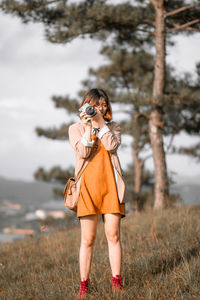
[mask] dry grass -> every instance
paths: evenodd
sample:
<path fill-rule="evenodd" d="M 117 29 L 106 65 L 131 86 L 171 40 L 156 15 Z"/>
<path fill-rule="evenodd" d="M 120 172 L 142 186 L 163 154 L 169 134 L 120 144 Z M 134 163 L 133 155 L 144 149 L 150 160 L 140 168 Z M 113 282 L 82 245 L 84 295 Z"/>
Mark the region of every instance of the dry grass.
<path fill-rule="evenodd" d="M 134 217 L 128 217 L 122 220 L 123 266 L 122 274 L 123 278 L 124 291 L 119 299 L 171 300 L 175 299 L 182 300 L 200 299 L 200 206 L 193 207 L 181 207 L 174 209 L 169 209 L 159 213 L 147 212 Z M 78 258 L 80 234 L 79 228 L 75 228 L 36 238 L 30 238 L 3 246 L 0 250 L 0 299 L 5 300 L 47 300 L 65 300 L 75 299 L 79 288 L 79 271 Z M 91 293 L 88 299 L 118 299 L 112 295 L 111 286 L 111 275 L 107 252 L 107 246 L 102 223 L 99 223 L 97 238 L 95 245 L 91 276 L 92 286 Z"/>

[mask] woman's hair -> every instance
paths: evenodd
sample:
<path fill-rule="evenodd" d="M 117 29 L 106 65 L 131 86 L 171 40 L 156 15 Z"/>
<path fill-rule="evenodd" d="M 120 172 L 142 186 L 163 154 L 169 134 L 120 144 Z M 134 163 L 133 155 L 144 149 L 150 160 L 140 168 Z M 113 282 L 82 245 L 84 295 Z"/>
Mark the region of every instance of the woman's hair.
<path fill-rule="evenodd" d="M 91 106 L 98 105 L 101 98 L 105 99 L 107 105 L 107 109 L 106 113 L 103 117 L 105 121 L 111 121 L 112 117 L 112 112 L 110 102 L 108 96 L 104 90 L 96 88 L 95 88 L 93 89 L 92 89 L 84 95 L 83 102 L 82 100 L 81 106 L 82 106 L 87 103 L 91 105 Z"/>

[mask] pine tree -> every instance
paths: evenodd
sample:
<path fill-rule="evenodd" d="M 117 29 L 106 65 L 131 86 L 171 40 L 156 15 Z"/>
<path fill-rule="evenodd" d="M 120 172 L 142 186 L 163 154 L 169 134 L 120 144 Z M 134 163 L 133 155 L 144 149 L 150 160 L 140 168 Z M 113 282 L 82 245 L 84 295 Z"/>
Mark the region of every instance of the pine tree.
<path fill-rule="evenodd" d="M 103 0 L 90 0 L 79 3 L 67 4 L 67 1 L 23 1 L 19 2 L 12 0 L 3 0 L 0 7 L 6 12 L 16 14 L 23 19 L 24 22 L 33 21 L 43 22 L 46 27 L 46 36 L 49 41 L 55 43 L 66 43 L 80 36 L 88 36 L 92 38 L 96 38 L 102 41 L 117 45 L 118 47 L 125 46 L 140 50 L 152 46 L 155 40 L 156 53 L 155 57 L 154 78 L 152 95 L 153 104 L 149 119 L 149 132 L 153 153 L 155 169 L 155 199 L 154 208 L 162 208 L 168 203 L 168 182 L 167 171 L 163 141 L 163 103 L 168 100 L 165 94 L 165 79 L 166 33 L 169 38 L 179 32 L 186 32 L 190 34 L 200 30 L 199 9 L 200 4 L 196 1 L 189 5 L 186 0 L 176 0 L 172 1 L 158 0 L 144 1 L 146 0 L 136 0 L 132 4 L 128 2 L 117 5 L 108 4 Z"/>
<path fill-rule="evenodd" d="M 128 51 L 124 49 L 110 48 L 106 47 L 100 52 L 108 57 L 111 63 L 103 66 L 96 70 L 90 69 L 90 75 L 93 80 L 86 80 L 85 83 L 86 88 L 90 88 L 97 85 L 108 90 L 112 96 L 114 102 L 124 103 L 120 110 L 125 112 L 131 116 L 130 121 L 126 120 L 122 125 L 123 132 L 130 134 L 133 138 L 133 146 L 132 144 L 134 158 L 133 161 L 134 169 L 135 189 L 136 195 L 139 194 L 141 186 L 142 171 L 144 160 L 139 157 L 140 151 L 149 144 L 149 140 L 147 124 L 144 119 L 149 120 L 151 116 L 152 109 L 154 108 L 154 99 L 148 99 L 148 95 L 152 94 L 152 80 L 153 58 L 142 51 L 138 53 Z M 191 74 L 186 74 L 184 79 L 174 77 L 172 68 L 168 66 L 166 74 L 165 86 L 166 96 L 160 102 L 162 109 L 162 113 L 164 117 L 163 122 L 163 131 L 164 135 L 171 136 L 171 141 L 167 148 L 168 152 L 172 146 L 173 137 L 182 131 L 195 135 L 199 134 L 200 123 L 199 108 L 199 99 L 198 95 L 200 91 L 199 76 L 195 82 L 192 82 Z M 127 111 L 125 104 L 132 104 L 132 109 Z M 197 65 L 196 73 L 199 74 Z M 178 153 L 183 153 L 180 148 Z M 186 154 L 192 153 L 188 151 Z M 176 150 L 173 147 L 173 152 Z"/>
<path fill-rule="evenodd" d="M 127 115 L 126 120 L 121 122 L 122 133 L 128 134 L 132 136 L 133 165 L 134 173 L 128 170 L 125 172 L 128 185 L 128 192 L 135 201 L 134 209 L 138 210 L 142 207 L 143 197 L 141 194 L 141 187 L 144 177 L 143 170 L 144 162 L 148 157 L 145 158 L 140 155 L 149 144 L 148 123 L 149 116 L 153 106 L 153 102 L 150 98 L 147 102 L 146 94 L 151 94 L 153 78 L 152 74 L 153 66 L 153 57 L 143 52 L 136 53 L 125 50 L 112 47 L 104 47 L 101 52 L 107 59 L 107 63 L 97 69 L 90 69 L 88 79 L 83 81 L 83 90 L 78 94 L 82 97 L 88 89 L 98 86 L 107 90 L 113 103 L 119 103 L 118 112 L 123 112 Z M 171 141 L 167 148 L 174 152 L 175 150 L 172 143 L 174 135 L 178 134 L 182 130 L 194 135 L 199 133 L 199 119 L 198 115 L 199 109 L 199 102 L 198 98 L 199 88 L 198 82 L 189 82 L 189 73 L 186 79 L 181 79 L 173 78 L 171 68 L 168 67 L 166 82 L 166 91 L 168 94 L 168 99 L 167 104 L 163 101 L 164 120 L 163 129 L 165 135 L 171 136 Z M 78 111 L 79 101 L 74 99 L 71 100 L 67 97 L 58 97 L 53 97 L 53 101 L 55 102 L 57 107 L 63 108 L 72 113 Z M 39 134 L 52 138 L 66 138 L 67 125 L 63 125 L 60 129 L 49 129 L 45 130 L 40 128 L 36 129 Z M 181 116 L 183 111 L 186 115 L 186 117 Z M 195 115 L 197 118 L 191 120 Z M 130 63 L 134 61 L 134 65 Z M 135 71 L 133 73 L 133 65 Z M 117 113 L 116 109 L 113 110 Z"/>
<path fill-rule="evenodd" d="M 174 1 L 171 8 L 165 0 L 150 0 L 155 10 L 155 34 L 156 56 L 154 72 L 153 95 L 155 106 L 150 115 L 149 127 L 149 131 L 154 158 L 155 172 L 156 181 L 155 188 L 155 197 L 154 208 L 162 208 L 168 201 L 168 186 L 167 171 L 162 138 L 162 134 L 163 120 L 161 110 L 159 103 L 159 98 L 163 96 L 165 91 L 165 68 L 166 48 L 165 44 L 167 30 L 172 33 L 175 30 L 191 30 L 191 32 L 200 29 L 199 27 L 191 27 L 192 25 L 200 23 L 198 11 L 192 12 L 187 10 L 200 6 L 199 4 L 187 5 L 183 8 L 183 1 Z M 174 17 L 174 20 L 167 21 L 169 17 Z M 188 19 L 188 23 L 185 23 L 184 19 Z M 175 7 L 173 7 L 174 3 L 177 2 Z M 180 7 L 180 2 L 182 2 L 182 7 Z M 179 4 L 179 8 L 177 10 L 177 4 Z M 177 17 L 182 14 L 181 18 Z M 166 11 L 168 7 L 169 11 Z"/>

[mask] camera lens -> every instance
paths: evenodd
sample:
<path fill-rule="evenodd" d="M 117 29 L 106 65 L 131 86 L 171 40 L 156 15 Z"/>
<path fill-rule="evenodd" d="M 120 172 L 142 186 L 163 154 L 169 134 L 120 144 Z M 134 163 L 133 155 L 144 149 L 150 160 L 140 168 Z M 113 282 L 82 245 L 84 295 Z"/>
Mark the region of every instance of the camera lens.
<path fill-rule="evenodd" d="M 87 107 L 85 111 L 87 115 L 93 116 L 97 114 L 96 113 L 95 109 L 91 106 L 90 106 L 88 107 Z"/>

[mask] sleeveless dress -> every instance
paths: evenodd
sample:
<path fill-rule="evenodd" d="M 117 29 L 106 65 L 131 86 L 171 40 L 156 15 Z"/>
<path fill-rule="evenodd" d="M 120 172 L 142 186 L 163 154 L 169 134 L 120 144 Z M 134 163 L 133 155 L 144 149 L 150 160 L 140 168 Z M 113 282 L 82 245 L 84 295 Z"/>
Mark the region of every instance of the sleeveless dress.
<path fill-rule="evenodd" d="M 125 217 L 125 204 L 120 204 L 118 197 L 116 184 L 114 170 L 111 161 L 109 153 L 101 142 L 102 141 L 98 140 L 98 147 L 94 155 L 83 172 L 81 180 L 81 184 L 80 191 L 77 208 L 77 217 L 80 217 L 90 215 L 98 215 L 102 214 L 120 213 L 121 217 Z M 94 135 L 92 135 L 94 141 L 98 138 Z"/>

